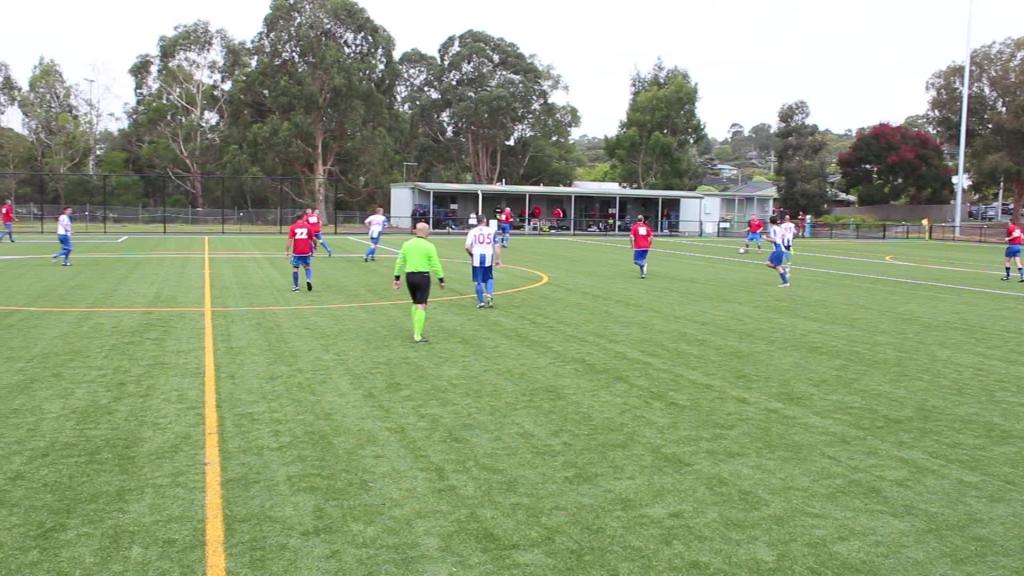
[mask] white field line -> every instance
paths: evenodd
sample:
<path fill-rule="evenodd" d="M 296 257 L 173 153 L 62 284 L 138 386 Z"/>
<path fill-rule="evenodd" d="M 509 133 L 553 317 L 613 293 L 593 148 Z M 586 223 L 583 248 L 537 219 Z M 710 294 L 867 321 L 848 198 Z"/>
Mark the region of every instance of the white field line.
<path fill-rule="evenodd" d="M 887 281 L 926 286 L 1020 297 L 1024 297 L 1024 292 L 1013 292 L 943 283 L 850 272 L 802 266 L 793 266 L 792 268 L 802 270 L 853 277 Z M 651 252 L 660 252 L 701 258 L 750 264 L 763 265 L 763 263 L 740 258 L 704 254 L 689 252 L 652 248 Z M 626 245 L 574 239 L 580 243 L 625 248 L 630 248 Z"/>
<path fill-rule="evenodd" d="M 372 246 L 372 243 L 366 240 L 361 239 L 354 236 L 346 236 L 346 238 L 365 245 Z M 400 250 L 386 246 L 382 244 L 378 244 L 378 248 L 381 248 L 399 254 Z"/>
<path fill-rule="evenodd" d="M 105 243 L 107 244 L 112 243 L 123 243 L 130 237 L 126 235 L 116 240 L 112 239 L 106 240 L 108 239 L 99 240 L 101 239 L 81 239 L 77 236 L 74 236 L 73 242 L 76 244 L 87 243 L 98 243 L 96 244 Z M 15 243 L 34 244 L 53 244 L 55 240 L 19 240 Z"/>
<path fill-rule="evenodd" d="M 954 267 L 906 262 L 887 258 L 883 259 L 877 259 L 809 252 L 800 250 L 794 253 L 794 256 L 806 256 L 872 263 L 892 264 L 906 266 L 962 272 L 977 273 L 989 275 L 1002 273 L 994 271 L 986 271 Z M 667 239 L 663 238 L 659 241 L 672 243 L 693 245 L 698 246 L 705 246 L 729 248 L 735 248 L 735 245 L 731 245 L 703 242 L 697 242 L 673 239 Z"/>

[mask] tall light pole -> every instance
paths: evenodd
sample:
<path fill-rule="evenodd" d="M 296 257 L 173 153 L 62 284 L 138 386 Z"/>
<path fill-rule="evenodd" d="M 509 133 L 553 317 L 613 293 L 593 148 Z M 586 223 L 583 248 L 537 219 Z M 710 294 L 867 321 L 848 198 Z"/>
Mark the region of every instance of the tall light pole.
<path fill-rule="evenodd" d="M 96 122 L 95 107 L 93 95 L 93 88 L 95 80 L 88 78 L 83 79 L 89 84 L 89 97 L 90 139 L 89 172 L 91 175 L 95 174 L 95 161 L 96 139 Z"/>
<path fill-rule="evenodd" d="M 403 183 L 407 182 L 407 168 L 411 166 L 411 167 L 415 167 L 419 165 L 418 163 L 414 162 L 403 162 Z"/>
<path fill-rule="evenodd" d="M 954 237 L 959 236 L 960 232 L 964 178 L 968 108 L 971 55 L 971 27 L 973 0 L 968 0 L 968 8 L 966 50 L 962 91 L 961 114 L 958 165 L 958 174 L 956 192 L 954 222 Z"/>

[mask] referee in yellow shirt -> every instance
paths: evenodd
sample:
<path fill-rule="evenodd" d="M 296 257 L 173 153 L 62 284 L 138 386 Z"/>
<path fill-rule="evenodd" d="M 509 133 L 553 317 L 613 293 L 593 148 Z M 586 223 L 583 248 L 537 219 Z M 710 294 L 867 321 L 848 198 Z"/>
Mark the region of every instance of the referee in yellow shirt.
<path fill-rule="evenodd" d="M 441 288 L 445 288 L 444 273 L 437 252 L 436 246 L 427 240 L 430 234 L 429 224 L 421 222 L 416 225 L 414 231 L 416 237 L 403 243 L 395 265 L 393 287 L 397 290 L 401 285 L 401 274 L 405 272 L 406 282 L 413 304 L 411 311 L 415 342 L 424 344 L 428 340 L 422 336 L 426 321 L 426 310 L 431 286 L 430 273 L 435 273 Z"/>

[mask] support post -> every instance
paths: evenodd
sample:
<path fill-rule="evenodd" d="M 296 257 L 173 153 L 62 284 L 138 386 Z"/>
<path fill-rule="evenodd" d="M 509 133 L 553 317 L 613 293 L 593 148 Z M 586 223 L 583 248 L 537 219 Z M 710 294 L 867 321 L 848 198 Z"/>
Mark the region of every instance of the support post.
<path fill-rule="evenodd" d="M 575 195 L 571 195 L 570 214 L 570 234 L 573 235 L 575 234 Z"/>
<path fill-rule="evenodd" d="M 613 234 L 616 235 L 618 234 L 618 227 L 621 216 L 620 211 L 620 196 L 616 195 L 616 208 L 613 223 Z"/>
<path fill-rule="evenodd" d="M 525 217 L 524 228 L 525 234 L 529 234 L 531 223 L 532 215 L 530 203 L 530 194 L 526 192 L 525 197 Z"/>

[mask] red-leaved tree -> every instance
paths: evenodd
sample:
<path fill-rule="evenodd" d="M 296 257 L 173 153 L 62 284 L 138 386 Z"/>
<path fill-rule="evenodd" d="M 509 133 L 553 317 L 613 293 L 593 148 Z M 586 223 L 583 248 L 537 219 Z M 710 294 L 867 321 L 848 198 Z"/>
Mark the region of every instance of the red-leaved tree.
<path fill-rule="evenodd" d="M 923 131 L 882 123 L 860 133 L 848 150 L 840 154 L 838 160 L 842 177 L 842 188 L 857 197 L 859 205 L 872 205 L 903 201 L 912 204 L 932 204 L 949 202 L 952 191 L 951 176 L 953 171 L 945 162 L 942 145 L 933 135 Z"/>

